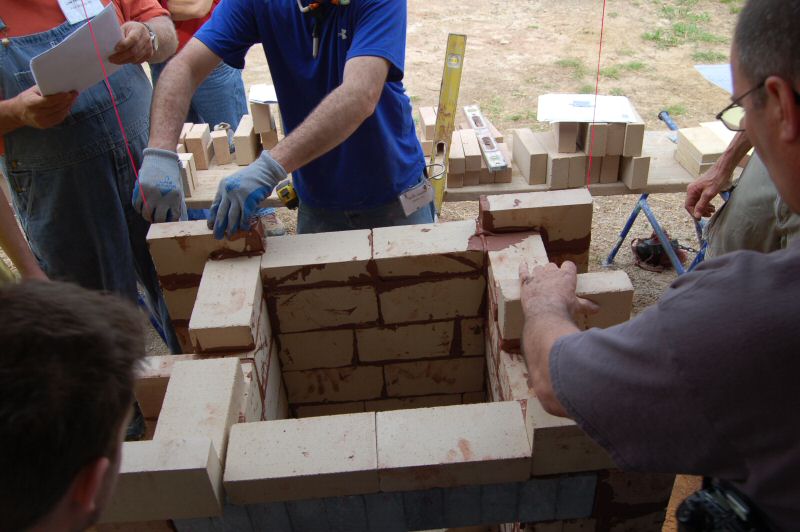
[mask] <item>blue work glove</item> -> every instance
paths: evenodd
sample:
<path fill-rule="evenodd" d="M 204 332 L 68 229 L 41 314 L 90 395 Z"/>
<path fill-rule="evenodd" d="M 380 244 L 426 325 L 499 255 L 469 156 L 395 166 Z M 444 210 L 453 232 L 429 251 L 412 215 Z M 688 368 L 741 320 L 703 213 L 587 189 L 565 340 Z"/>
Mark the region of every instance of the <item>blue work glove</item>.
<path fill-rule="evenodd" d="M 181 180 L 180 163 L 176 152 L 160 149 L 148 148 L 143 151 L 144 158 L 138 176 L 138 181 L 133 191 L 132 202 L 134 209 L 148 221 L 156 223 L 188 220 L 187 212 Z"/>
<path fill-rule="evenodd" d="M 245 168 L 220 181 L 217 193 L 210 209 L 208 220 L 208 228 L 214 230 L 214 237 L 219 240 L 223 238 L 226 233 L 230 237 L 241 230 L 249 228 L 249 222 L 256 212 L 261 202 L 270 195 L 274 187 L 282 180 L 286 178 L 287 174 L 283 167 L 271 157 L 265 149 L 256 160 Z"/>

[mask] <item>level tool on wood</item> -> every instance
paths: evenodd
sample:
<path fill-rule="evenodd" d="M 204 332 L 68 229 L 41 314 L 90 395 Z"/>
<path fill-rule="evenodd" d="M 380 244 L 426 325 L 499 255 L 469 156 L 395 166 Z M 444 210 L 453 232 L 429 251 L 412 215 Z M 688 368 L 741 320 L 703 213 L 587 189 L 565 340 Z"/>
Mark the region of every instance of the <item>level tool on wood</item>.
<path fill-rule="evenodd" d="M 443 157 L 444 161 L 444 172 L 432 179 L 435 192 L 435 206 L 438 215 L 444 198 L 449 163 L 448 159 L 449 149 L 455 125 L 455 121 L 466 43 L 466 35 L 449 33 L 439 99 L 434 138 L 434 148 L 432 152 L 430 162 L 433 166 L 436 162 L 436 156 L 440 143 L 444 143 Z"/>
<path fill-rule="evenodd" d="M 464 106 L 464 112 L 468 120 L 470 126 L 476 132 L 482 152 L 488 168 L 490 172 L 495 172 L 507 169 L 508 165 L 503 154 L 500 150 L 486 120 L 483 115 L 478 105 Z"/>

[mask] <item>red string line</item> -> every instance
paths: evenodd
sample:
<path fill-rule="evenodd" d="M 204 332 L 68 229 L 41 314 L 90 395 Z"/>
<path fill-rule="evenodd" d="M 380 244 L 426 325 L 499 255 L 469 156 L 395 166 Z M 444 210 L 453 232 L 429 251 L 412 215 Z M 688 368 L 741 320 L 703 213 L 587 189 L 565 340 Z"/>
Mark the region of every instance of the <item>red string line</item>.
<path fill-rule="evenodd" d="M 586 179 L 587 188 L 590 188 L 591 184 L 590 180 L 593 163 L 593 152 L 595 137 L 595 130 L 594 126 L 595 122 L 597 106 L 597 100 L 599 92 L 599 86 L 601 65 L 604 31 L 604 24 L 606 9 L 606 0 L 603 0 L 603 7 L 601 21 L 601 26 L 599 47 L 596 78 L 595 95 L 591 132 L 591 136 L 589 156 L 589 160 Z"/>
<path fill-rule="evenodd" d="M 129 142 L 126 133 L 117 104 L 109 79 L 106 69 L 93 28 L 92 23 L 85 5 L 84 0 L 80 0 L 82 5 L 96 53 L 103 73 L 104 81 L 108 90 L 116 117 L 118 125 L 122 134 L 125 147 L 135 176 L 136 184 L 139 185 L 139 181 L 138 170 L 130 148 Z M 144 208 L 148 210 L 147 202 L 141 186 L 139 186 L 139 192 L 142 197 Z"/>

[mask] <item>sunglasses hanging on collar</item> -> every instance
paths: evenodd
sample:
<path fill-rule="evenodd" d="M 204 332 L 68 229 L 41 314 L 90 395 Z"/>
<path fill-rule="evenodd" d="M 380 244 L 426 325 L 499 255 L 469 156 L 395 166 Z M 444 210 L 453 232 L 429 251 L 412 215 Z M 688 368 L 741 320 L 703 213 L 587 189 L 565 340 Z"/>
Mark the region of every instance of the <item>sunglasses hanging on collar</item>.
<path fill-rule="evenodd" d="M 336 6 L 344 6 L 349 5 L 350 0 L 319 0 L 311 2 L 307 5 L 303 7 L 302 0 L 296 0 L 300 12 L 314 17 L 312 32 L 313 48 L 312 52 L 315 59 L 318 55 L 319 51 L 319 43 L 322 23 L 324 22 L 327 14 L 326 10 L 320 9 L 323 5 L 328 4 Z"/>

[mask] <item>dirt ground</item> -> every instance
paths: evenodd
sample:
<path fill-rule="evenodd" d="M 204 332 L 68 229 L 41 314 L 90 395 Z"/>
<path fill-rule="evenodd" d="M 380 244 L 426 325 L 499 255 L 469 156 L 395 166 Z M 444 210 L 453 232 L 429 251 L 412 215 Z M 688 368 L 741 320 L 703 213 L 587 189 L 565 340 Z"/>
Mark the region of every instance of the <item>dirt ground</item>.
<path fill-rule="evenodd" d="M 562 0 L 558 2 L 535 0 L 487 0 L 480 2 L 464 2 L 457 0 L 408 0 L 408 32 L 405 83 L 414 107 L 437 104 L 447 33 L 466 33 L 467 45 L 461 88 L 460 105 L 479 103 L 485 115 L 503 132 L 515 127 L 548 128 L 536 121 L 537 96 L 550 92 L 593 92 L 598 65 L 598 49 L 604 1 Z M 727 63 L 730 38 L 742 0 L 612 0 L 607 3 L 599 86 L 600 94 L 627 95 L 652 130 L 664 129 L 656 114 L 667 108 L 680 127 L 692 127 L 709 120 L 728 103 L 728 94 L 705 81 L 692 67 L 699 63 Z M 595 198 L 590 269 L 597 270 L 612 246 L 637 198 L 633 196 Z M 623 269 L 632 279 L 635 289 L 634 309 L 637 313 L 656 301 L 675 277 L 674 272 L 652 273 L 635 267 L 627 241 L 619 254 L 614 267 Z M 683 208 L 684 194 L 666 194 L 650 197 L 651 206 L 667 231 L 686 246 L 697 246 L 693 225 Z M 269 82 L 269 73 L 261 47 L 251 49 L 245 73 L 245 84 Z M 442 211 L 442 220 L 473 218 L 478 213 L 475 202 L 447 203 Z M 695 478 L 677 483 L 676 496 L 685 497 L 695 486 Z M 646 223 L 640 219 L 630 235 L 644 238 L 651 233 Z M 281 209 L 278 216 L 293 230 L 294 214 Z M 164 352 L 160 342 L 151 336 L 147 350 L 152 353 Z M 674 530 L 674 523 L 668 522 L 664 530 Z"/>

